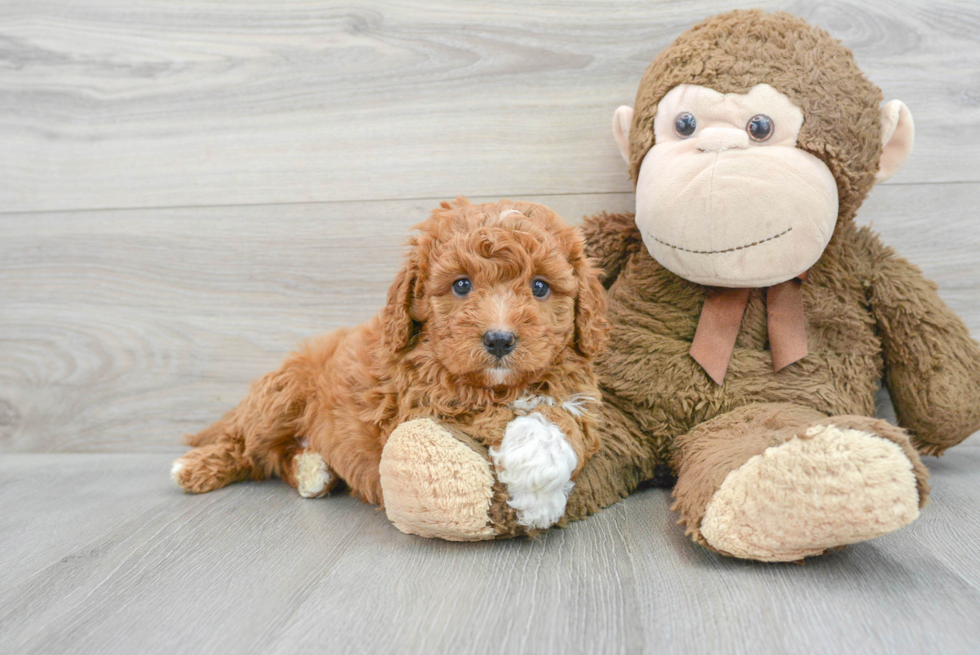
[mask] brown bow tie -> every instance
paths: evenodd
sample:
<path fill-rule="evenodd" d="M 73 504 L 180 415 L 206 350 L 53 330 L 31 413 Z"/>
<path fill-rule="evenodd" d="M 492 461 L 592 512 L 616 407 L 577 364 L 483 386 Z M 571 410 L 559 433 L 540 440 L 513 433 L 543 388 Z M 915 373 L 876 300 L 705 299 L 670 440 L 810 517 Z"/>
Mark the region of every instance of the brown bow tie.
<path fill-rule="evenodd" d="M 742 317 L 748 303 L 750 288 L 710 288 L 705 299 L 690 354 L 718 385 L 723 383 L 740 328 Z M 802 292 L 802 283 L 807 276 L 806 272 L 795 278 L 767 288 L 768 332 L 775 373 L 806 356 L 808 351 L 806 338 Z"/>

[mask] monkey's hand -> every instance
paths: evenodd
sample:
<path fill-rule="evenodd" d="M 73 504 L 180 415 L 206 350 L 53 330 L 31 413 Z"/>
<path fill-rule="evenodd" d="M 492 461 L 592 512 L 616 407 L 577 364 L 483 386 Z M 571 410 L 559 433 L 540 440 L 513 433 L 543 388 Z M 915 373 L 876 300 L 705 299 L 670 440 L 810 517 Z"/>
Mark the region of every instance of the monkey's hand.
<path fill-rule="evenodd" d="M 925 278 L 917 268 L 874 239 L 871 243 L 872 273 L 869 300 L 882 340 L 885 362 L 885 381 L 894 403 L 899 423 L 912 432 L 914 445 L 924 454 L 938 455 L 980 429 L 980 347 L 971 337 L 963 321 L 938 297 L 936 285 Z"/>
<path fill-rule="evenodd" d="M 600 277 L 604 286 L 609 289 L 630 256 L 643 247 L 641 234 L 636 226 L 633 213 L 611 214 L 603 212 L 592 216 L 585 217 L 581 228 L 586 241 L 586 255 L 595 260 L 596 264 L 603 272 Z"/>

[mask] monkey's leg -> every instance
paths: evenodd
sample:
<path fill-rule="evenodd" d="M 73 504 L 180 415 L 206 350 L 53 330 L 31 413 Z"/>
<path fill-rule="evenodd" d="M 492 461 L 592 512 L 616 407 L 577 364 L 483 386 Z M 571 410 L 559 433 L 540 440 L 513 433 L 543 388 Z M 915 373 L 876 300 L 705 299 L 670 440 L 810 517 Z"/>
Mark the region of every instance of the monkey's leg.
<path fill-rule="evenodd" d="M 434 419 L 417 419 L 399 425 L 389 437 L 385 445 L 379 468 L 385 508 L 389 518 L 396 527 L 405 533 L 456 541 L 474 541 L 494 538 L 495 533 L 490 514 L 495 482 L 487 449 L 460 431 Z"/>
<path fill-rule="evenodd" d="M 598 430 L 600 437 L 598 450 L 586 463 L 576 480 L 568 500 L 564 516 L 558 525 L 563 527 L 574 521 L 583 519 L 623 499 L 636 490 L 642 482 L 651 482 L 657 486 L 669 486 L 674 480 L 667 464 L 658 454 L 662 449 L 657 448 L 657 441 L 665 439 L 662 434 L 657 440 L 645 432 L 633 417 L 632 413 L 624 411 L 615 404 L 616 400 L 607 394 L 599 410 Z"/>
<path fill-rule="evenodd" d="M 928 474 L 904 431 L 883 420 L 858 416 L 829 417 L 811 409 L 789 404 L 759 404 L 743 407 L 699 425 L 676 441 L 675 462 L 678 477 L 674 492 L 674 510 L 679 512 L 687 533 L 697 542 L 729 556 L 766 561 L 794 561 L 889 533 L 916 519 L 928 493 Z"/>
<path fill-rule="evenodd" d="M 511 496 L 506 485 L 496 479 L 487 448 L 460 431 L 435 420 L 421 419 L 402 424 L 390 436 L 385 446 L 380 468 L 385 507 L 390 520 L 403 532 L 458 541 L 468 541 L 517 536 L 539 532 L 521 525 L 518 510 L 510 505 Z M 588 460 L 579 474 L 567 499 L 564 516 L 556 524 L 562 526 L 585 517 L 624 498 L 642 482 L 654 477 L 653 456 L 637 449 L 639 427 L 626 415 L 608 403 L 601 407 L 599 450 Z"/>

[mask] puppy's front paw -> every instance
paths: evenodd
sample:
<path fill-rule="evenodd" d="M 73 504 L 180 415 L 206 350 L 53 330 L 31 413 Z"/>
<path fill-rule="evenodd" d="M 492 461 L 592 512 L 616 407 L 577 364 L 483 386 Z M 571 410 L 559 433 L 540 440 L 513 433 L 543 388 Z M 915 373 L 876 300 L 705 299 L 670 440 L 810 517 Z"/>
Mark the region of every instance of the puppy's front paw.
<path fill-rule="evenodd" d="M 498 473 L 498 479 L 507 486 L 510 499 L 507 503 L 517 511 L 518 522 L 524 526 L 536 529 L 548 528 L 559 520 L 564 513 L 568 495 L 574 484 L 571 480 L 571 475 L 577 464 L 576 454 L 559 428 L 547 420 L 542 414 L 536 412 L 526 416 L 516 418 L 508 424 L 499 449 L 491 449 L 490 454 Z"/>

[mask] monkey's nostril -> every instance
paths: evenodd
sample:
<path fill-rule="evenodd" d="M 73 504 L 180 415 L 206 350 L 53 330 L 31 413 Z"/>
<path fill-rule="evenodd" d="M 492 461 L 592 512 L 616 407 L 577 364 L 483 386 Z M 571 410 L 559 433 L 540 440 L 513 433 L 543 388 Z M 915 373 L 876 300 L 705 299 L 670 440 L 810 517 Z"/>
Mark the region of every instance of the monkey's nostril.
<path fill-rule="evenodd" d="M 501 358 L 513 351 L 516 346 L 517 339 L 514 332 L 490 331 L 484 334 L 483 341 L 486 350 L 497 358 Z"/>

